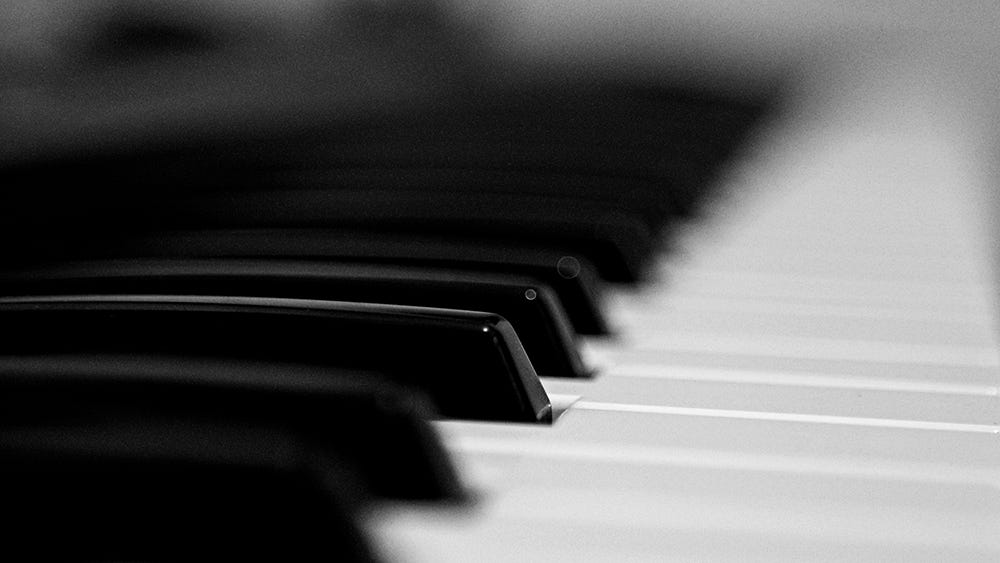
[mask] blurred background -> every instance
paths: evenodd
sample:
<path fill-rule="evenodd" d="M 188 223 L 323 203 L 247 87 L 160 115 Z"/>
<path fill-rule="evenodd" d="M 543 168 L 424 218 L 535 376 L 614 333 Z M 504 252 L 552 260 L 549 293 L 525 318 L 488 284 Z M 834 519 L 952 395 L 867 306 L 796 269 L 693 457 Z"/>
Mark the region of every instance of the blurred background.
<path fill-rule="evenodd" d="M 477 64 L 517 68 L 547 64 L 561 72 L 632 73 L 743 94 L 772 86 L 779 76 L 809 100 L 840 97 L 847 91 L 873 97 L 901 89 L 919 91 L 925 106 L 967 114 L 951 117 L 976 121 L 991 113 L 996 81 L 998 7 L 992 2 L 842 1 L 546 1 L 461 2 L 444 0 L 412 2 L 242 1 L 192 2 L 41 1 L 8 0 L 0 17 L 0 77 L 4 88 L 3 119 L 6 137 L 16 136 L 17 143 L 5 142 L 0 154 L 23 151 L 34 142 L 47 145 L 70 142 L 59 137 L 72 127 L 75 134 L 99 136 L 104 127 L 129 130 L 162 123 L 162 111 L 181 116 L 217 108 L 251 115 L 267 105 L 277 114 L 285 97 L 296 108 L 325 95 L 347 105 L 344 83 L 335 85 L 338 69 L 307 68 L 310 60 L 350 51 L 398 48 L 425 59 L 461 57 Z M 300 72 L 280 66 L 292 57 Z M 250 68 L 234 68 L 233 61 L 253 62 Z M 136 72 L 154 62 L 158 72 Z M 389 93 L 372 85 L 368 92 Z M 411 89 L 431 87 L 410 82 Z M 223 97 L 218 84 L 228 84 Z"/>

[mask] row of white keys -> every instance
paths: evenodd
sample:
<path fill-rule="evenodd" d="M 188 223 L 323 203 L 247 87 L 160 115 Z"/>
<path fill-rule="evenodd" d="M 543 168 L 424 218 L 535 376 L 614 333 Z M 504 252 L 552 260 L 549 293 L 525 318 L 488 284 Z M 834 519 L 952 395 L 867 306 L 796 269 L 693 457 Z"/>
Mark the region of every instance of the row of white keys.
<path fill-rule="evenodd" d="M 967 164 L 927 122 L 865 125 L 831 120 L 792 131 L 794 141 L 759 155 L 730 181 L 745 192 L 704 225 L 692 228 L 678 250 L 664 259 L 661 283 L 614 296 L 608 304 L 622 330 L 615 340 L 588 343 L 587 354 L 604 368 L 594 382 L 546 380 L 549 393 L 580 398 L 551 428 L 456 422 L 440 422 L 438 429 L 481 498 L 473 508 L 391 507 L 372 516 L 371 527 L 388 559 L 402 561 L 906 560 L 1000 560 L 1000 409 L 994 283 Z"/>

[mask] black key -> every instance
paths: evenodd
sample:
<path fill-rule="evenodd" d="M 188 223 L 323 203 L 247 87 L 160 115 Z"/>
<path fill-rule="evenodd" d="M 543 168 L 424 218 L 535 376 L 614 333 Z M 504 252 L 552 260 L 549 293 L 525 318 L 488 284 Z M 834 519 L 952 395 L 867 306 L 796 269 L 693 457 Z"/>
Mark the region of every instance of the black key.
<path fill-rule="evenodd" d="M 98 241 L 78 254 L 108 257 L 147 256 L 185 258 L 280 258 L 309 259 L 325 262 L 359 262 L 484 271 L 520 275 L 538 280 L 554 289 L 577 334 L 600 335 L 609 334 L 608 324 L 601 310 L 600 299 L 600 283 L 592 266 L 584 257 L 555 250 L 513 244 L 499 240 L 464 241 L 425 236 L 391 236 L 361 231 L 290 229 L 274 229 L 168 232 L 133 240 L 117 241 Z"/>
<path fill-rule="evenodd" d="M 403 499 L 461 500 L 465 496 L 446 454 L 425 418 L 432 412 L 418 395 L 370 377 L 363 381 L 331 370 L 316 371 L 285 365 L 191 360 L 163 357 L 84 355 L 0 356 L 0 484 L 6 509 L 16 516 L 4 547 L 44 534 L 48 540 L 30 546 L 38 558 L 171 560 L 229 556 L 291 555 L 365 561 L 373 559 L 353 516 L 370 495 Z"/>
<path fill-rule="evenodd" d="M 467 146 L 425 146 L 420 149 L 420 155 L 431 154 L 420 161 L 398 163 L 391 155 L 370 163 L 338 162 L 329 163 L 317 155 L 317 163 L 307 162 L 299 169 L 264 170 L 250 179 L 237 173 L 225 183 L 237 182 L 242 189 L 273 190 L 381 190 L 444 194 L 489 193 L 495 196 L 559 199 L 562 206 L 585 205 L 600 205 L 638 218 L 650 233 L 656 233 L 673 214 L 670 198 L 665 196 L 664 181 L 601 175 L 593 175 L 567 170 L 560 172 L 529 169 L 509 169 L 500 163 L 480 162 L 478 167 L 434 167 L 436 152 L 442 160 L 468 150 Z M 331 150 L 340 161 L 346 154 L 370 154 L 380 151 L 379 147 L 352 144 L 321 148 Z M 520 145 L 506 145 L 507 151 L 522 150 L 548 162 L 552 157 L 551 153 Z M 503 150 L 490 146 L 481 149 L 484 154 L 468 157 L 483 161 L 488 154 L 497 160 L 506 154 Z M 582 163 L 588 156 L 592 161 L 600 155 L 567 155 L 567 159 Z M 316 147 L 303 147 L 304 153 L 319 152 Z"/>
<path fill-rule="evenodd" d="M 564 80 L 538 77 L 529 84 L 485 90 L 467 106 L 457 106 L 453 112 L 430 112 L 392 121 L 377 120 L 352 127 L 349 134 L 343 131 L 318 132 L 273 147 L 260 159 L 260 150 L 251 151 L 254 157 L 232 163 L 233 174 L 213 186 L 231 189 L 412 190 L 432 195 L 444 192 L 481 194 L 487 192 L 521 196 L 565 199 L 565 206 L 587 201 L 640 217 L 652 233 L 676 212 L 688 210 L 712 186 L 712 174 L 766 111 L 765 100 L 739 99 L 624 81 L 577 82 L 568 87 Z M 227 154 L 234 158 L 233 147 L 227 146 Z"/>
<path fill-rule="evenodd" d="M 544 78 L 528 88 L 496 91 L 473 108 L 463 108 L 445 116 L 436 112 L 421 119 L 381 123 L 323 142 L 303 143 L 271 153 L 267 168 L 236 176 L 236 184 L 264 187 L 320 188 L 416 189 L 428 193 L 436 191 L 498 191 L 502 193 L 589 200 L 641 215 L 653 231 L 676 211 L 687 209 L 700 194 L 707 193 L 711 172 L 724 160 L 766 109 L 761 101 L 731 99 L 660 87 L 644 87 L 626 82 L 609 83 L 545 84 Z"/>
<path fill-rule="evenodd" d="M 363 369 L 384 373 L 395 382 L 422 389 L 432 398 L 441 414 L 449 417 L 520 422 L 551 422 L 550 402 L 511 325 L 500 316 L 485 313 L 429 308 L 306 300 L 242 297 L 158 296 L 53 296 L 0 299 L 0 355 L 88 353 L 115 354 L 161 354 L 199 358 L 233 358 L 251 361 L 276 361 L 334 368 Z"/>
<path fill-rule="evenodd" d="M 501 239 L 513 244 L 568 249 L 592 262 L 605 280 L 632 283 L 640 278 L 644 266 L 655 249 L 654 237 L 640 215 L 606 204 L 578 199 L 499 193 L 471 189 L 461 192 L 400 190 L 394 191 L 383 188 L 367 190 L 349 190 L 343 189 L 250 191 L 243 189 L 188 198 L 162 206 L 168 227 L 194 229 L 287 229 L 304 228 L 327 229 L 360 229 L 380 233 L 441 236 L 453 239 Z"/>
<path fill-rule="evenodd" d="M 277 297 L 406 305 L 490 312 L 504 317 L 514 328 L 537 373 L 542 376 L 561 377 L 588 377 L 592 373 L 584 367 L 562 307 L 550 287 L 529 278 L 490 273 L 434 269 L 405 268 L 393 265 L 245 260 L 168 260 L 109 261 L 73 264 L 0 275 L 0 295 L 63 294 L 166 294 Z"/>
<path fill-rule="evenodd" d="M 346 470 L 364 483 L 364 491 L 383 498 L 422 500 L 461 500 L 465 495 L 449 458 L 426 420 L 435 414 L 425 396 L 411 388 L 401 387 L 372 372 L 360 372 L 273 362 L 254 362 L 215 358 L 188 358 L 168 355 L 80 353 L 10 355 L 6 350 L 0 356 L 0 381 L 5 449 L 23 437 L 25 444 L 70 455 L 74 452 L 118 456 L 141 455 L 209 464 L 233 463 L 279 467 L 314 449 L 322 468 L 328 465 L 338 471 Z M 254 441 L 239 436 L 241 427 L 257 433 L 257 439 L 286 444 L 283 449 L 252 448 Z M 204 425 L 202 436 L 190 435 L 190 441 L 142 439 L 154 435 L 174 436 L 199 425 Z M 36 423 L 50 426 L 50 433 L 25 431 Z M 81 430 L 76 436 L 90 438 L 70 441 L 71 429 Z M 87 430 L 107 428 L 107 436 Z M 171 418 L 185 423 L 172 426 Z M 45 434 L 47 440 L 31 441 Z"/>

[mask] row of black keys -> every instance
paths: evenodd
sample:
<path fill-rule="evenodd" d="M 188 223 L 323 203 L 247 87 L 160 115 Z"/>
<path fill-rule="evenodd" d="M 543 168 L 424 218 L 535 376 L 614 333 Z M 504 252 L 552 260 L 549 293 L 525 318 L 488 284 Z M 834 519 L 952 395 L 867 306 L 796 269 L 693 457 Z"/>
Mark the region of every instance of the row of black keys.
<path fill-rule="evenodd" d="M 40 557 L 164 560 L 227 556 L 368 559 L 374 557 L 354 517 L 371 498 L 464 501 L 466 494 L 429 421 L 439 416 L 525 423 L 550 423 L 551 406 L 537 376 L 589 377 L 575 347 L 573 328 L 554 289 L 532 277 L 487 272 L 363 264 L 251 260 L 148 259 L 92 262 L 34 268 L 0 275 L 0 411 L 4 419 L 0 440 L 6 499 L 21 514 L 18 539 L 33 545 Z M 561 279 L 574 280 L 581 272 L 555 260 L 551 267 Z M 59 542 L 37 542 L 38 531 L 60 537 Z"/>
<path fill-rule="evenodd" d="M 244 230 L 158 231 L 117 241 L 109 254 L 66 263 L 42 263 L 0 274 L 0 370 L 7 415 L 1 451 L 17 475 L 10 499 L 33 516 L 21 519 L 28 529 L 75 530 L 71 550 L 111 558 L 190 558 L 194 544 L 211 538 L 215 555 L 280 553 L 294 545 L 299 559 L 312 551 L 368 559 L 372 555 L 353 515 L 372 498 L 461 501 L 466 495 L 428 420 L 436 416 L 545 425 L 553 419 L 552 407 L 538 376 L 586 378 L 592 375 L 576 350 L 576 334 L 604 335 L 609 331 L 600 307 L 600 270 L 582 254 L 510 239 L 503 244 L 477 239 L 318 230 L 257 228 Z M 119 530 L 111 541 L 101 530 Z M 175 543 L 164 549 L 167 530 Z M 130 515 L 144 514 L 140 525 Z"/>
<path fill-rule="evenodd" d="M 442 123 L 436 114 L 410 125 L 330 131 L 216 146 L 196 138 L 179 151 L 16 166 L 0 173 L 7 190 L 0 211 L 0 250 L 7 259 L 0 280 L 0 449 L 5 503 L 22 514 L 14 540 L 32 546 L 39 558 L 158 560 L 240 558 L 368 560 L 374 557 L 354 517 L 373 498 L 461 501 L 467 496 L 429 421 L 437 416 L 546 425 L 554 413 L 538 377 L 590 377 L 575 345 L 575 334 L 608 334 L 600 303 L 600 282 L 637 280 L 660 240 L 660 228 L 679 207 L 690 208 L 704 178 L 751 118 L 721 105 L 718 120 L 706 122 L 697 98 L 673 107 L 640 91 L 621 102 L 602 91 L 563 99 L 546 89 L 535 103 L 507 102 Z M 52 531 L 59 541 L 35 541 L 38 532 Z M 46 221 L 23 212 L 44 208 Z M 101 190 L 78 190 L 85 181 Z"/>

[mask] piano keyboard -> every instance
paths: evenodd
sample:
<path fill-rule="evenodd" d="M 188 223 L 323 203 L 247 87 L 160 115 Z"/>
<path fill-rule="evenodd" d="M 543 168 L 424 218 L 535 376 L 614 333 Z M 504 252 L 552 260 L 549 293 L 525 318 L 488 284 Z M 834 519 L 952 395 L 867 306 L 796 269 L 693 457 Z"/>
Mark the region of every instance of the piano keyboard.
<path fill-rule="evenodd" d="M 915 99 L 873 95 L 859 88 L 854 97 L 802 110 L 762 137 L 725 179 L 729 195 L 706 219 L 686 229 L 660 261 L 657 280 L 638 289 L 616 291 L 608 301 L 618 336 L 585 342 L 586 355 L 601 368 L 593 381 L 544 379 L 553 400 L 574 401 L 551 428 L 445 421 L 436 424 L 479 500 L 472 508 L 386 506 L 372 515 L 369 526 L 387 560 L 400 562 L 461 561 L 863 560 L 996 561 L 1000 555 L 1000 400 L 998 396 L 997 287 L 982 201 L 983 171 L 957 123 L 944 121 L 938 112 L 895 111 Z"/>
<path fill-rule="evenodd" d="M 98 295 L 4 297 L 0 313 L 35 308 L 32 337 L 3 339 L 3 484 L 30 535 L 44 530 L 56 555 L 119 559 L 197 556 L 308 557 L 313 547 L 365 561 L 371 555 L 356 513 L 381 560 L 408 563 L 454 561 L 866 560 L 993 561 L 1000 559 L 1000 359 L 989 172 L 972 110 L 947 95 L 975 93 L 975 64 L 956 65 L 957 54 L 993 42 L 992 29 L 952 40 L 951 10 L 830 8 L 785 2 L 741 12 L 725 2 L 700 6 L 514 3 L 491 10 L 463 7 L 458 21 L 439 11 L 452 3 L 297 3 L 293 7 L 106 9 L 96 1 L 67 16 L 31 7 L 0 19 L 14 39 L 0 40 L 10 102 L 0 109 L 6 204 L 5 270 L 74 258 L 120 261 L 165 259 L 165 271 L 185 282 L 155 278 L 141 295 L 119 295 L 127 269 Z M 423 278 L 423 302 L 323 303 L 330 279 L 294 260 L 322 261 L 359 295 L 361 273 L 410 267 L 470 269 L 478 300 L 509 288 L 552 316 L 551 325 L 589 335 L 604 334 L 604 319 L 591 301 L 596 280 L 633 281 L 660 220 L 694 209 L 702 178 L 743 111 L 698 121 L 716 103 L 696 96 L 677 106 L 657 104 L 659 79 L 765 98 L 776 74 L 818 66 L 811 94 L 765 133 L 722 180 L 725 195 L 702 219 L 669 232 L 653 281 L 605 295 L 613 337 L 585 337 L 580 346 L 597 378 L 537 378 L 506 320 L 491 314 L 468 338 L 496 344 L 498 381 L 482 394 L 496 400 L 507 376 L 531 386 L 528 415 L 495 422 L 428 420 L 429 412 L 482 419 L 486 400 L 441 384 L 422 397 L 398 386 L 440 368 L 438 346 L 470 351 L 425 330 L 478 316 L 453 303 L 456 279 L 448 272 Z M 50 331 L 38 311 L 94 311 L 113 332 Z M 376 311 L 402 331 L 371 374 L 366 356 Z M 517 273 L 551 285 L 570 317 L 496 276 Z M 362 340 L 340 357 L 307 315 Z M 159 320 L 184 307 L 218 324 L 171 325 Z M 451 361 L 445 375 L 483 389 L 468 366 Z M 246 325 L 265 312 L 302 332 Z M 178 261 L 203 259 L 209 270 L 186 278 Z M 511 91 L 481 107 L 476 92 Z M 128 311 L 142 313 L 135 326 L 116 320 Z M 621 85 L 631 102 L 606 98 Z M 956 21 L 986 20 L 969 8 Z M 429 225 L 439 238 L 417 239 Z"/>

